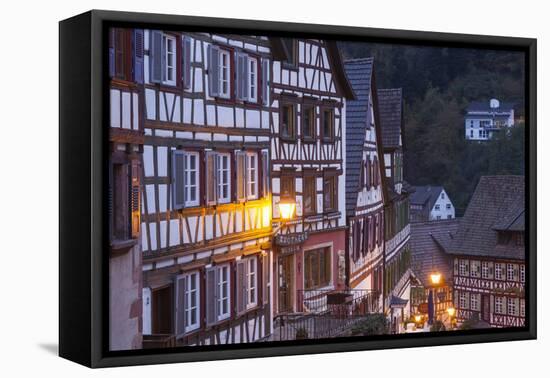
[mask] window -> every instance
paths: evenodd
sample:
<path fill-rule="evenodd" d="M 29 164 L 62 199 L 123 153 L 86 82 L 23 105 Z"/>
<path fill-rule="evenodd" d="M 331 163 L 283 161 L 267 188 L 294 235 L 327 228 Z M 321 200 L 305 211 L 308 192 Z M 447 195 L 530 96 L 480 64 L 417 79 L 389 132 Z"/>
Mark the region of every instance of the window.
<path fill-rule="evenodd" d="M 514 281 L 514 265 L 512 264 L 507 264 L 506 279 L 508 281 Z"/>
<path fill-rule="evenodd" d="M 478 278 L 480 277 L 480 261 L 475 260 L 470 262 L 470 273 L 471 277 Z"/>
<path fill-rule="evenodd" d="M 125 29 L 117 28 L 111 28 L 109 32 L 109 58 L 110 56 L 109 66 L 110 76 L 125 80 L 127 77 L 127 34 Z"/>
<path fill-rule="evenodd" d="M 185 179 L 184 189 L 185 195 L 185 207 L 198 206 L 199 204 L 199 152 L 186 152 L 184 160 L 185 162 L 184 175 Z"/>
<path fill-rule="evenodd" d="M 474 131 L 472 128 L 470 131 L 470 138 L 473 138 L 474 136 Z"/>
<path fill-rule="evenodd" d="M 463 291 L 462 290 L 459 294 L 459 307 L 462 309 L 467 309 L 467 292 Z"/>
<path fill-rule="evenodd" d="M 282 105 L 281 112 L 281 116 L 280 134 L 281 138 L 290 139 L 294 139 L 295 135 L 295 109 L 294 105 L 290 104 Z"/>
<path fill-rule="evenodd" d="M 117 240 L 127 240 L 138 236 L 140 223 L 139 168 L 137 161 L 133 160 L 130 164 L 126 163 L 122 164 L 113 164 L 110 166 L 109 179 L 109 220 L 110 238 L 112 241 Z"/>
<path fill-rule="evenodd" d="M 246 301 L 247 299 L 246 307 L 249 308 L 257 306 L 257 258 L 253 257 L 248 259 L 247 263 L 246 282 Z"/>
<path fill-rule="evenodd" d="M 451 209 L 451 204 L 447 203 L 449 204 L 446 204 L 446 209 L 449 209 L 447 210 Z"/>
<path fill-rule="evenodd" d="M 519 315 L 522 317 L 525 317 L 525 301 L 524 299 L 520 299 L 519 303 L 520 309 Z"/>
<path fill-rule="evenodd" d="M 230 314 L 230 286 L 229 265 L 224 265 L 216 268 L 217 280 L 217 321 L 222 320 L 228 318 Z"/>
<path fill-rule="evenodd" d="M 338 195 L 337 180 L 337 176 L 331 175 L 329 176 L 325 176 L 323 184 L 324 212 L 337 211 L 337 201 Z"/>
<path fill-rule="evenodd" d="M 247 185 L 247 199 L 254 199 L 258 198 L 258 157 L 256 153 L 249 152 L 247 155 L 247 173 L 246 177 Z"/>
<path fill-rule="evenodd" d="M 503 314 L 503 297 L 495 297 L 494 302 L 495 300 L 495 306 L 494 310 L 496 314 Z"/>
<path fill-rule="evenodd" d="M 435 210 L 440 210 L 440 205 L 438 204 L 435 205 Z"/>
<path fill-rule="evenodd" d="M 523 246 L 524 244 L 524 233 L 522 232 L 518 232 L 516 235 L 516 245 L 519 246 Z"/>
<path fill-rule="evenodd" d="M 470 120 L 470 127 L 474 127 L 474 121 L 472 120 Z"/>
<path fill-rule="evenodd" d="M 495 279 L 499 280 L 503 280 L 504 279 L 503 272 L 503 264 L 499 263 L 495 263 Z"/>
<path fill-rule="evenodd" d="M 281 40 L 286 54 L 286 58 L 284 61 L 285 65 L 289 66 L 296 67 L 298 63 L 297 54 L 297 41 L 293 39 L 289 38 L 282 38 Z"/>
<path fill-rule="evenodd" d="M 517 316 L 518 312 L 517 314 L 518 309 L 516 305 L 516 298 L 508 297 L 507 300 L 507 311 L 509 315 L 512 315 Z"/>
<path fill-rule="evenodd" d="M 462 276 L 468 276 L 467 265 L 468 262 L 465 260 L 460 260 L 459 263 L 459 275 Z"/>
<path fill-rule="evenodd" d="M 520 265 L 520 281 L 521 283 L 525 283 L 525 276 L 526 278 L 525 269 L 525 265 Z"/>
<path fill-rule="evenodd" d="M 185 329 L 185 333 L 199 328 L 200 322 L 200 308 L 199 304 L 200 298 L 199 272 L 194 272 L 184 276 L 185 282 L 184 299 Z"/>
<path fill-rule="evenodd" d="M 219 97 L 230 98 L 230 81 L 229 83 L 230 75 L 230 55 L 229 51 L 219 49 L 219 75 L 218 73 L 219 80 Z"/>
<path fill-rule="evenodd" d="M 443 191 L 441 194 L 441 199 L 445 199 L 445 194 Z"/>
<path fill-rule="evenodd" d="M 217 198 L 219 203 L 226 203 L 230 202 L 230 179 L 231 175 L 230 158 L 230 154 L 223 153 L 217 155 Z"/>
<path fill-rule="evenodd" d="M 257 102 L 258 98 L 258 59 L 248 57 L 248 62 L 248 100 L 251 102 Z"/>
<path fill-rule="evenodd" d="M 303 206 L 305 215 L 316 214 L 316 177 L 312 175 L 308 175 L 303 177 Z"/>
<path fill-rule="evenodd" d="M 436 218 L 437 220 L 441 220 L 441 216 L 439 215 L 437 215 Z"/>
<path fill-rule="evenodd" d="M 294 174 L 292 170 L 282 170 L 281 173 L 281 198 L 295 200 L 295 179 Z"/>
<path fill-rule="evenodd" d="M 470 309 L 475 311 L 479 311 L 480 309 L 480 294 L 471 293 L 470 296 Z"/>
<path fill-rule="evenodd" d="M 487 261 L 483 261 L 482 264 L 482 272 L 481 272 L 483 280 L 484 279 L 488 279 L 489 277 L 489 265 Z"/>
<path fill-rule="evenodd" d="M 176 85 L 176 36 L 167 35 L 163 35 L 164 55 L 164 63 L 165 63 L 163 75 L 163 84 L 170 85 Z"/>
<path fill-rule="evenodd" d="M 303 105 L 302 108 L 302 136 L 303 140 L 308 141 L 313 141 L 315 136 L 315 106 L 307 106 Z"/>
<path fill-rule="evenodd" d="M 331 250 L 329 246 L 324 248 L 320 248 L 307 251 L 304 251 L 304 285 L 305 289 L 313 289 L 323 287 L 329 285 L 331 276 L 330 272 L 331 266 Z"/>
<path fill-rule="evenodd" d="M 332 142 L 334 138 L 334 110 L 332 109 L 324 109 L 322 113 L 323 117 L 322 118 L 322 130 L 323 134 L 322 135 L 323 141 L 328 142 Z"/>
<path fill-rule="evenodd" d="M 447 215 L 447 219 L 452 219 L 452 215 Z"/>

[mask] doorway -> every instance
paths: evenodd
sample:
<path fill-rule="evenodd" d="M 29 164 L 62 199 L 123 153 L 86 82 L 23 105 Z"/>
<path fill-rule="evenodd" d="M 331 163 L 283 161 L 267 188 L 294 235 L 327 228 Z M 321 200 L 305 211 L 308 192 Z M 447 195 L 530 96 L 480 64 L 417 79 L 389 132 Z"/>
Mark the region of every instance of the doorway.
<path fill-rule="evenodd" d="M 294 255 L 287 255 L 278 257 L 278 286 L 279 291 L 278 302 L 278 313 L 287 313 L 293 311 L 293 305 L 292 303 L 294 287 Z"/>

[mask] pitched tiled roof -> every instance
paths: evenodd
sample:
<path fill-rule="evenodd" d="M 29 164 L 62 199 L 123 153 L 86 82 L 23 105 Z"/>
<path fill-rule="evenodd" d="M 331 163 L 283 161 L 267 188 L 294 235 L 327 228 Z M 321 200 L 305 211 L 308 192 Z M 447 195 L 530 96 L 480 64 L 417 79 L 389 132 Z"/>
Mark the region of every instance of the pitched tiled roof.
<path fill-rule="evenodd" d="M 348 80 L 355 94 L 356 99 L 346 102 L 346 211 L 347 215 L 352 215 L 356 205 L 359 183 L 364 141 L 366 134 L 369 112 L 368 113 L 369 95 L 371 87 L 373 61 L 373 58 L 356 59 L 345 62 L 344 69 Z"/>
<path fill-rule="evenodd" d="M 523 216 L 525 204 L 524 194 L 525 186 L 524 176 L 483 176 L 480 180 L 458 228 L 456 235 L 446 252 L 456 255 L 467 255 L 517 259 L 523 260 L 525 255 L 524 246 L 517 246 L 514 240 L 505 245 L 497 245 L 498 231 L 520 231 L 524 229 L 524 221 Z"/>
<path fill-rule="evenodd" d="M 467 109 L 468 112 L 509 112 L 513 110 L 514 104 L 507 102 L 500 102 L 500 107 L 496 108 L 491 108 L 489 101 L 478 101 L 470 103 Z"/>
<path fill-rule="evenodd" d="M 411 205 L 412 204 L 425 206 L 423 205 L 427 204 L 430 211 L 434 204 L 437 200 L 443 188 L 442 186 L 431 186 L 415 186 L 415 192 L 411 195 L 410 200 Z"/>
<path fill-rule="evenodd" d="M 378 106 L 382 135 L 382 143 L 385 148 L 395 148 L 399 147 L 402 123 L 402 88 L 396 88 L 394 89 L 380 89 L 377 91 L 378 97 Z"/>
<path fill-rule="evenodd" d="M 429 275 L 435 271 L 441 273 L 445 281 L 450 282 L 452 279 L 452 258 L 444 251 L 451 243 L 459 225 L 459 219 L 454 219 L 411 223 L 411 269 L 424 287 L 429 285 Z"/>

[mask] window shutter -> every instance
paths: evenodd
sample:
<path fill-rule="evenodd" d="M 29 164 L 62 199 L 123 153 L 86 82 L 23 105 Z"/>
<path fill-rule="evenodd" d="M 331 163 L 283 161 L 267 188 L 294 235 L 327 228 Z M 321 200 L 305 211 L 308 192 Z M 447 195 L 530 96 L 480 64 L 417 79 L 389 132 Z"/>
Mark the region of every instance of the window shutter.
<path fill-rule="evenodd" d="M 375 243 L 374 236 L 374 228 L 375 224 L 374 217 L 371 216 L 369 220 L 369 244 L 370 248 L 368 248 L 372 251 L 374 248 L 374 241 Z"/>
<path fill-rule="evenodd" d="M 109 29 L 109 77 L 114 77 L 115 75 L 115 30 L 116 29 L 113 28 Z"/>
<path fill-rule="evenodd" d="M 519 281 L 519 269 L 518 265 L 514 264 L 513 267 L 513 280 L 515 281 Z"/>
<path fill-rule="evenodd" d="M 261 66 L 262 72 L 262 103 L 265 105 L 269 105 L 269 96 L 268 92 L 269 86 L 268 87 L 269 73 L 269 60 L 267 59 L 262 59 L 261 64 L 263 65 Z"/>
<path fill-rule="evenodd" d="M 494 266 L 493 262 L 489 262 L 488 265 L 488 269 L 489 277 L 487 278 L 492 279 L 494 278 Z"/>
<path fill-rule="evenodd" d="M 465 309 L 469 309 L 470 307 L 470 294 L 469 292 L 465 292 Z"/>
<path fill-rule="evenodd" d="M 269 261 L 269 254 L 264 255 L 262 258 L 262 295 L 263 303 L 265 304 L 269 303 L 269 296 L 270 298 L 269 287 L 270 270 Z"/>
<path fill-rule="evenodd" d="M 237 268 L 236 275 L 237 273 L 236 285 L 237 293 L 236 297 L 237 313 L 241 313 L 245 311 L 247 303 L 246 282 L 246 272 L 247 266 L 246 261 L 241 260 L 237 264 Z"/>
<path fill-rule="evenodd" d="M 465 260 L 465 266 L 466 276 L 469 276 L 470 271 L 469 266 L 469 260 Z"/>
<path fill-rule="evenodd" d="M 367 188 L 367 190 L 370 190 L 372 181 L 371 172 L 371 163 L 370 158 L 368 155 L 365 164 L 365 184 Z"/>
<path fill-rule="evenodd" d="M 208 47 L 208 74 L 209 92 L 210 96 L 215 97 L 219 95 L 219 48 L 210 44 Z"/>
<path fill-rule="evenodd" d="M 212 205 L 216 204 L 217 198 L 217 179 L 216 158 L 217 154 L 212 151 L 207 151 L 205 155 L 206 163 L 206 199 L 207 205 Z"/>
<path fill-rule="evenodd" d="M 364 216 L 363 221 L 363 255 L 366 255 L 368 251 L 369 247 L 368 241 L 369 243 L 368 230 L 368 218 Z"/>
<path fill-rule="evenodd" d="M 262 185 L 263 197 L 266 198 L 269 196 L 270 192 L 270 182 L 269 161 L 269 156 L 268 151 L 262 151 L 261 155 L 262 159 Z"/>
<path fill-rule="evenodd" d="M 246 153 L 243 151 L 236 151 L 236 178 L 237 200 L 240 201 L 244 201 L 246 198 L 246 189 L 245 185 L 246 181 Z"/>
<path fill-rule="evenodd" d="M 191 40 L 188 36 L 184 36 L 182 40 L 182 73 L 183 77 L 182 79 L 184 88 L 190 88 L 191 84 L 191 49 L 192 47 Z"/>
<path fill-rule="evenodd" d="M 136 160 L 132 160 L 131 165 L 131 230 L 132 238 L 139 238 L 140 220 L 140 181 L 139 177 L 140 167 L 140 163 Z"/>
<path fill-rule="evenodd" d="M 186 281 L 186 277 L 183 275 L 177 275 L 175 282 L 175 315 L 176 335 L 177 337 L 182 336 L 185 332 L 185 301 Z"/>
<path fill-rule="evenodd" d="M 163 50 L 164 50 L 162 42 L 163 42 L 162 33 L 163 32 L 156 30 L 151 31 L 151 36 L 150 41 L 151 45 L 149 50 L 150 58 L 150 82 L 155 83 L 161 83 L 164 69 L 163 70 L 164 65 L 163 64 L 164 57 Z"/>
<path fill-rule="evenodd" d="M 136 83 L 143 84 L 144 80 L 144 33 L 143 29 L 135 29 L 133 35 L 134 48 L 133 51 L 133 60 L 134 80 Z"/>
<path fill-rule="evenodd" d="M 243 101 L 248 99 L 248 56 L 245 54 L 239 53 L 235 55 L 236 69 L 236 94 L 238 99 Z"/>
<path fill-rule="evenodd" d="M 207 326 L 216 322 L 217 312 L 217 279 L 216 268 L 210 268 L 206 270 L 206 297 L 205 295 L 206 303 L 206 320 Z"/>
<path fill-rule="evenodd" d="M 173 205 L 174 209 L 180 209 L 185 207 L 185 155 L 183 151 L 176 150 L 172 152 L 172 191 Z"/>
<path fill-rule="evenodd" d="M 508 308 L 507 310 L 508 304 L 508 298 L 505 296 L 504 296 L 500 298 L 502 298 L 502 310 L 503 308 L 502 314 L 505 314 L 505 316 L 508 312 Z"/>

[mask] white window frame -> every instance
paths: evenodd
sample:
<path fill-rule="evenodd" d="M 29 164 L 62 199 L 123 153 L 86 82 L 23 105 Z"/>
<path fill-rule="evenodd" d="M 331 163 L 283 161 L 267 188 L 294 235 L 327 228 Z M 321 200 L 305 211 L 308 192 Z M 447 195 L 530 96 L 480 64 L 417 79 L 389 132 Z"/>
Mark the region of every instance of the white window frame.
<path fill-rule="evenodd" d="M 509 297 L 507 299 L 507 313 L 508 315 L 517 316 L 517 312 L 518 308 L 516 307 L 515 300 L 517 298 Z"/>
<path fill-rule="evenodd" d="M 475 311 L 479 311 L 480 309 L 480 294 L 472 293 L 470 295 L 470 309 Z"/>
<path fill-rule="evenodd" d="M 229 50 L 219 49 L 219 76 L 219 89 L 218 96 L 222 98 L 231 98 L 231 56 Z M 226 59 L 225 64 L 224 66 L 224 58 Z M 225 88 L 223 87 L 225 83 Z"/>
<path fill-rule="evenodd" d="M 481 275 L 482 279 L 488 279 L 489 277 L 489 263 L 486 261 L 482 261 L 481 271 Z"/>
<path fill-rule="evenodd" d="M 259 164 L 258 154 L 255 152 L 246 152 L 246 195 L 248 200 L 253 200 L 258 198 L 258 162 Z M 255 166 L 253 169 L 251 162 L 253 159 L 255 162 Z M 254 190 L 251 189 L 254 188 Z"/>
<path fill-rule="evenodd" d="M 525 269 L 525 265 L 520 265 L 519 269 L 520 281 L 521 283 L 525 283 L 526 273 Z"/>
<path fill-rule="evenodd" d="M 520 299 L 519 302 L 519 316 L 521 317 L 525 317 L 525 299 Z"/>
<path fill-rule="evenodd" d="M 466 260 L 461 260 L 463 259 L 459 260 L 459 276 L 466 276 Z"/>
<path fill-rule="evenodd" d="M 231 275 L 230 268 L 229 264 L 225 264 L 217 267 L 216 270 L 217 279 L 216 283 L 216 287 L 217 297 L 216 295 L 217 304 L 216 308 L 217 308 L 216 318 L 218 322 L 219 321 L 229 318 L 231 313 L 231 290 L 230 285 Z M 226 302 L 226 311 L 224 312 L 223 303 Z M 225 291 L 224 288 L 224 283 L 225 285 Z"/>
<path fill-rule="evenodd" d="M 494 299 L 494 312 L 497 314 L 503 314 L 503 297 L 496 296 Z"/>
<path fill-rule="evenodd" d="M 509 281 L 514 281 L 514 265 L 512 264 L 507 264 L 506 269 L 506 280 Z"/>
<path fill-rule="evenodd" d="M 449 210 L 451 209 L 451 204 L 449 203 L 446 204 L 446 209 L 450 209 Z"/>
<path fill-rule="evenodd" d="M 466 293 L 465 291 L 461 291 L 459 294 L 459 307 L 462 309 L 467 309 L 466 304 Z"/>
<path fill-rule="evenodd" d="M 218 153 L 216 157 L 217 161 L 217 167 L 216 171 L 217 179 L 217 189 L 216 187 L 217 195 L 217 199 L 218 203 L 229 203 L 231 200 L 231 153 Z M 227 181 L 225 183 L 223 180 L 223 173 L 226 172 Z M 223 196 L 224 187 L 227 189 L 227 195 Z M 225 161 L 227 165 L 225 169 L 222 163 Z"/>
<path fill-rule="evenodd" d="M 502 274 L 502 263 L 495 263 L 494 268 L 494 276 L 496 280 L 503 280 L 504 278 Z"/>
<path fill-rule="evenodd" d="M 253 57 L 248 57 L 247 61 L 248 67 L 248 101 L 254 103 L 258 102 L 258 59 Z"/>
<path fill-rule="evenodd" d="M 177 50 L 176 37 L 171 35 L 163 34 L 164 57 L 165 65 L 162 69 L 164 70 L 162 84 L 166 85 L 175 86 L 177 79 Z M 169 72 L 172 72 L 172 78 L 169 78 Z M 169 50 L 170 42 L 171 44 L 172 50 Z"/>
<path fill-rule="evenodd" d="M 200 156 L 199 152 L 185 152 L 184 156 L 185 166 L 184 172 L 185 178 L 184 182 L 185 200 L 185 207 L 199 206 L 200 200 Z M 190 169 L 191 157 L 195 157 L 195 165 L 194 169 Z M 195 187 L 195 199 L 191 199 L 191 192 L 193 187 Z M 193 186 L 191 183 L 191 179 L 192 175 L 195 175 L 195 183 Z"/>
<path fill-rule="evenodd" d="M 258 260 L 256 257 L 252 257 L 246 260 L 246 266 L 246 308 L 249 309 L 257 306 L 258 300 Z"/>
<path fill-rule="evenodd" d="M 438 210 L 436 211 L 440 210 L 440 205 L 438 204 L 435 205 L 435 210 Z"/>
<path fill-rule="evenodd" d="M 184 299 L 185 303 L 184 311 L 185 313 L 185 333 L 187 333 L 197 329 L 200 327 L 200 290 L 199 271 L 194 271 L 196 272 L 191 272 L 184 275 L 184 279 L 186 280 L 185 285 Z M 195 312 L 195 323 L 190 323 L 191 316 L 192 312 Z M 194 307 L 191 305 L 193 296 L 195 297 L 195 303 Z M 192 289 L 192 281 L 195 287 L 196 288 Z"/>

